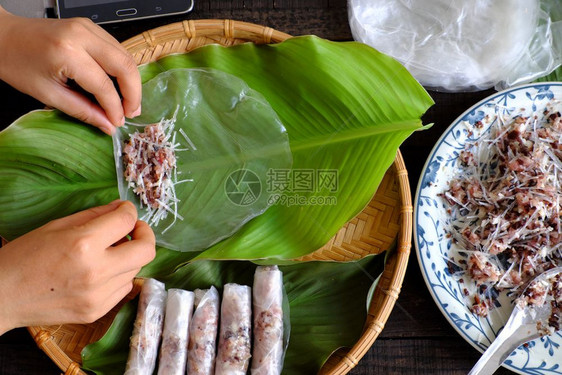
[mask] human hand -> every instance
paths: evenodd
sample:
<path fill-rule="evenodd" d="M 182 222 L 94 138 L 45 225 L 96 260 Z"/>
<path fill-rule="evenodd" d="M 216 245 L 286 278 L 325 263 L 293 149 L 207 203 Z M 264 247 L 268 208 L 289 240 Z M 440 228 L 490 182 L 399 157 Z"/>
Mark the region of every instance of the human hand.
<path fill-rule="evenodd" d="M 155 257 L 155 237 L 148 224 L 137 220 L 137 211 L 132 203 L 117 201 L 108 205 L 94 208 L 51 222 L 15 240 L 0 248 L 0 334 L 17 327 L 45 324 L 49 325 L 68 323 L 90 323 L 103 316 L 132 290 L 132 281 L 142 267 Z M 124 239 L 129 234 L 132 240 Z"/>
<path fill-rule="evenodd" d="M 141 92 L 140 76 L 133 58 L 113 37 L 88 19 L 55 20 L 51 19 L 29 19 L 13 15 L 0 8 L 0 79 L 17 89 L 36 98 L 45 104 L 59 109 L 71 116 L 95 126 L 108 134 L 112 134 L 117 126 L 121 126 L 124 121 L 124 116 L 132 118 L 140 114 Z M 72 81 L 96 98 L 96 103 L 69 85 Z M 123 98 L 122 102 L 110 77 L 116 78 Z"/>

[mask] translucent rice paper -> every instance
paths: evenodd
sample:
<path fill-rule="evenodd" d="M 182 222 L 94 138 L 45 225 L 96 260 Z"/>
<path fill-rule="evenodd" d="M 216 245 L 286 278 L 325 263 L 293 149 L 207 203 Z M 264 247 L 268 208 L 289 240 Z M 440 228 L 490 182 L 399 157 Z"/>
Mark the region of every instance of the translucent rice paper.
<path fill-rule="evenodd" d="M 168 290 L 164 324 L 160 353 L 158 371 L 158 375 L 181 375 L 185 374 L 187 359 L 187 350 L 189 335 L 189 327 L 193 311 L 194 303 L 194 293 L 186 290 L 172 288 Z"/>
<path fill-rule="evenodd" d="M 123 175 L 122 149 L 124 141 L 138 129 L 141 133 L 147 124 L 157 123 L 163 119 L 172 119 L 177 110 L 175 143 L 179 143 L 178 148 L 187 150 L 176 152 L 178 180 L 192 180 L 175 185 L 176 195 L 179 200 L 177 208 L 179 216 L 174 223 L 174 215 L 170 213 L 167 218 L 153 227 L 158 244 L 170 249 L 182 251 L 200 251 L 233 234 L 247 221 L 265 211 L 272 202 L 267 189 L 267 172 L 271 169 L 290 169 L 292 161 L 287 133 L 275 112 L 261 94 L 249 88 L 245 82 L 234 76 L 214 69 L 172 69 L 158 75 L 143 85 L 142 115 L 130 121 L 138 125 L 127 125 L 119 129 L 113 138 L 120 198 L 136 203 L 141 220 L 146 214 L 146 208 L 141 207 L 140 201 L 128 186 Z M 180 128 L 187 137 L 180 134 Z"/>
<path fill-rule="evenodd" d="M 130 341 L 130 349 L 126 367 L 125 375 L 149 375 L 153 374 L 155 368 L 159 345 L 161 337 L 165 311 L 165 305 L 167 292 L 163 283 L 154 279 L 146 279 L 143 284 L 139 299 L 137 314 L 132 335 Z"/>
<path fill-rule="evenodd" d="M 448 91 L 470 91 L 488 88 L 494 86 L 499 89 L 534 80 L 551 72 L 562 63 L 562 22 L 552 22 L 548 13 L 550 5 L 557 6 L 553 0 L 476 0 L 472 1 L 456 0 L 427 0 L 423 1 L 409 0 L 394 1 L 380 0 L 349 0 L 349 21 L 354 38 L 396 58 L 426 87 Z"/>
<path fill-rule="evenodd" d="M 215 375 L 246 375 L 251 356 L 252 307 L 252 294 L 250 286 L 229 283 L 224 286 L 221 308 L 220 328 L 219 339 L 216 361 Z"/>
<path fill-rule="evenodd" d="M 277 266 L 258 266 L 255 271 L 253 289 L 253 299 L 254 343 L 252 355 L 251 375 L 270 375 L 281 374 L 283 366 L 284 352 L 284 330 L 283 281 L 283 277 L 282 273 Z"/>
<path fill-rule="evenodd" d="M 206 290 L 197 289 L 194 291 L 195 295 L 195 304 L 196 308 L 192 318 L 189 336 L 188 352 L 187 373 L 191 375 L 213 375 L 215 368 L 216 346 L 216 341 L 218 329 L 220 301 L 217 289 L 213 285 L 211 288 Z"/>

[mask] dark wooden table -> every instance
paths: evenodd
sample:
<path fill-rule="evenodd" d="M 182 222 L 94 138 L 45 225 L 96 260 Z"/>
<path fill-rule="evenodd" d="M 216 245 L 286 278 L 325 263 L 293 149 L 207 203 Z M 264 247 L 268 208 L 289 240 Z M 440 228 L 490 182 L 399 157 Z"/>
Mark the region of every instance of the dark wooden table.
<path fill-rule="evenodd" d="M 356 375 L 393 374 L 409 375 L 420 374 L 466 374 L 479 357 L 479 353 L 462 339 L 444 318 L 431 297 L 421 274 L 413 245 L 402 293 L 382 333 L 369 352 L 351 373 Z M 345 0 L 220 0 L 196 0 L 196 5 L 192 14 L 103 26 L 120 41 L 124 40 L 148 29 L 185 19 L 225 18 L 246 21 L 268 26 L 293 35 L 314 34 L 328 39 L 340 41 L 352 39 L 347 19 L 347 6 Z M 424 123 L 435 123 L 430 130 L 415 134 L 403 144 L 401 148 L 409 173 L 411 188 L 413 197 L 422 167 L 433 145 L 449 124 L 467 108 L 493 92 L 489 90 L 480 92 L 456 94 L 430 92 L 436 103 L 423 117 Z M 0 337 L 0 374 L 60 374 L 60 370 L 37 347 L 25 329 L 16 329 Z M 2 100 L 0 115 L 0 126 L 5 127 L 18 117 L 33 109 L 42 108 L 41 104 L 0 82 L 0 96 Z M 496 374 L 511 374 L 509 370 L 499 369 Z"/>

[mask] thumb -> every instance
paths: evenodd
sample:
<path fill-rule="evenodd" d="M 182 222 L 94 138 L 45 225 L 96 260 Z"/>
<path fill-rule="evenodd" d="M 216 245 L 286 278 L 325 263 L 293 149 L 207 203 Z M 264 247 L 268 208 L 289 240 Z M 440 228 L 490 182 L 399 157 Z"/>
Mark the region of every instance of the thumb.
<path fill-rule="evenodd" d="M 95 207 L 82 211 L 66 217 L 52 221 L 50 225 L 52 229 L 60 229 L 67 228 L 73 226 L 78 226 L 83 225 L 92 220 L 98 217 L 106 214 L 115 210 L 124 201 L 116 200 L 106 205 Z"/>
<path fill-rule="evenodd" d="M 115 126 L 110 122 L 102 108 L 91 100 L 83 93 L 70 86 L 66 86 L 59 83 L 53 83 L 54 88 L 48 88 L 51 93 L 43 98 L 39 95 L 35 96 L 40 100 L 52 107 L 57 108 L 68 115 L 98 128 L 108 135 L 112 135 L 115 130 Z M 51 99 L 56 97 L 56 101 Z"/>

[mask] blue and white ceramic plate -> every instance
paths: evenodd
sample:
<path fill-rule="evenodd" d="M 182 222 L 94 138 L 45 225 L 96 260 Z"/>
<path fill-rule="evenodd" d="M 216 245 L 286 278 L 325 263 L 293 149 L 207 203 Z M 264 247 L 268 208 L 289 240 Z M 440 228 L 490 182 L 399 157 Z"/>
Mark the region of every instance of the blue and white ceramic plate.
<path fill-rule="evenodd" d="M 562 83 L 542 83 L 521 86 L 497 93 L 478 103 L 461 115 L 445 132 L 432 151 L 422 172 L 414 203 L 415 209 L 414 215 L 415 245 L 420 266 L 427 285 L 436 303 L 446 318 L 465 340 L 482 352 L 490 345 L 507 320 L 513 308 L 510 299 L 504 295 L 499 298 L 500 307 L 492 310 L 487 318 L 480 318 L 471 313 L 465 301 L 463 290 L 466 286 L 448 271 L 447 261 L 460 250 L 447 236 L 447 205 L 439 196 L 447 187 L 448 181 L 460 171 L 457 165 L 457 157 L 468 139 L 472 139 L 487 131 L 498 112 L 509 116 L 523 114 L 539 113 L 554 98 L 562 101 Z M 562 333 L 558 332 L 550 336 L 543 337 L 518 348 L 504 361 L 504 366 L 513 371 L 523 374 L 543 375 L 562 374 Z"/>

